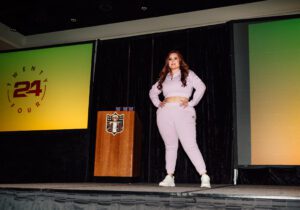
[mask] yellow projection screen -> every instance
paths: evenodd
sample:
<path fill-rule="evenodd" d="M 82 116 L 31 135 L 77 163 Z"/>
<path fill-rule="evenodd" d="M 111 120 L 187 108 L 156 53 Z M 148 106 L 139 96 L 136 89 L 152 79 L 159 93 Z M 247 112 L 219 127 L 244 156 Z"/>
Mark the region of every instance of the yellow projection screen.
<path fill-rule="evenodd" d="M 4 52 L 0 52 L 0 132 L 26 131 L 49 130 L 82 129 L 87 129 L 88 125 L 89 102 L 90 96 L 90 86 L 92 69 L 94 42 L 86 42 L 76 44 L 55 46 L 44 48 Z"/>
<path fill-rule="evenodd" d="M 300 18 L 288 18 L 239 24 L 234 27 L 235 53 L 236 95 L 237 97 L 237 131 L 238 161 L 239 165 L 300 165 Z"/>

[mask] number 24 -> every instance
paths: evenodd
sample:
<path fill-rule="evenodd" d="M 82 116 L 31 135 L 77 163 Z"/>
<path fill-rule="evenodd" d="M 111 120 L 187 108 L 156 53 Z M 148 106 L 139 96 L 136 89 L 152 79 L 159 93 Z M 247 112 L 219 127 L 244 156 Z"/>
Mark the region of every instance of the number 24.
<path fill-rule="evenodd" d="M 13 97 L 27 97 L 27 94 L 36 94 L 34 95 L 39 96 L 42 91 L 41 87 L 40 89 L 41 82 L 40 80 L 36 80 L 30 83 L 30 81 L 26 81 L 16 82 L 14 86 L 15 90 L 14 91 Z"/>

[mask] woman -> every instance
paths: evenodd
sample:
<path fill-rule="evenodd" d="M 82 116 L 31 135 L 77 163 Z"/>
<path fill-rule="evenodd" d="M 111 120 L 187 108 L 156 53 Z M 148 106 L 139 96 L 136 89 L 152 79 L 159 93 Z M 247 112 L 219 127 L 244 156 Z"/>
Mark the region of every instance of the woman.
<path fill-rule="evenodd" d="M 206 187 L 210 188 L 210 179 L 206 172 L 206 166 L 196 141 L 196 113 L 194 107 L 201 100 L 206 88 L 204 84 L 198 76 L 193 71 L 189 70 L 189 67 L 184 60 L 180 52 L 174 50 L 169 52 L 165 61 L 165 64 L 159 76 L 159 80 L 153 85 L 149 93 L 150 98 L 152 102 L 157 108 L 157 123 L 159 131 L 165 144 L 165 150 L 166 168 L 167 174 L 164 180 L 159 183 L 159 186 L 175 186 L 174 177 L 174 173 L 176 164 L 178 145 L 178 139 L 179 139 L 185 151 L 198 172 L 201 176 L 201 187 Z M 159 95 L 162 92 L 164 96 L 164 100 L 160 102 Z M 192 95 L 193 89 L 195 89 L 193 99 L 189 101 L 190 96 Z"/>

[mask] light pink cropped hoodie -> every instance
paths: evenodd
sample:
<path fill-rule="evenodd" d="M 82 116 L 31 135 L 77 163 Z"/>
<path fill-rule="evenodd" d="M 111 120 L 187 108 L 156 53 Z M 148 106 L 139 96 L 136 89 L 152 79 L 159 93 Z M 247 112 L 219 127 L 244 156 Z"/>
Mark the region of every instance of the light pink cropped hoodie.
<path fill-rule="evenodd" d="M 175 96 L 190 98 L 193 92 L 193 89 L 195 89 L 194 95 L 192 100 L 188 102 L 188 105 L 192 107 L 196 106 L 199 102 L 203 96 L 206 89 L 205 85 L 199 77 L 191 70 L 189 70 L 189 73 L 186 79 L 187 82 L 185 87 L 183 87 L 181 80 L 181 71 L 179 71 L 173 75 L 173 79 L 170 74 L 171 73 L 168 73 L 165 80 L 162 85 L 162 90 L 157 89 L 158 83 L 158 82 L 155 83 L 150 90 L 149 93 L 150 98 L 154 106 L 158 107 L 161 102 L 159 98 L 159 95 L 162 91 L 165 98 Z"/>

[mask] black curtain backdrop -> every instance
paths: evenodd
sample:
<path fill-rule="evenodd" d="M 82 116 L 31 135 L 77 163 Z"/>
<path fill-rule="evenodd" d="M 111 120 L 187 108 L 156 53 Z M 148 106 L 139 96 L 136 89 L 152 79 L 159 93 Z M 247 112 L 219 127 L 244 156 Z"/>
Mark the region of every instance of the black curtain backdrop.
<path fill-rule="evenodd" d="M 156 125 L 156 109 L 150 101 L 148 94 L 151 87 L 157 79 L 168 51 L 176 49 L 181 51 L 190 67 L 206 84 L 207 89 L 201 102 L 196 106 L 197 116 L 197 141 L 206 163 L 208 172 L 213 184 L 227 184 L 232 183 L 233 168 L 235 167 L 234 160 L 235 122 L 233 116 L 235 115 L 234 96 L 235 90 L 231 65 L 232 58 L 231 47 L 231 28 L 229 24 L 216 25 L 190 29 L 110 40 L 98 41 L 98 47 L 94 82 L 91 89 L 92 99 L 90 126 L 88 130 L 50 131 L 6 133 L 0 133 L 0 183 L 37 182 L 72 182 L 99 181 L 93 175 L 94 153 L 96 125 L 96 110 L 113 110 L 117 107 L 134 107 L 143 125 L 141 169 L 141 176 L 135 182 L 158 183 L 165 175 L 164 145 Z M 266 167 L 245 167 L 239 168 L 239 175 L 238 184 L 269 184 L 300 185 L 300 171 L 299 166 L 283 167 Z M 177 183 L 200 183 L 200 178 L 182 148 L 179 147 L 177 165 L 175 174 Z"/>
<path fill-rule="evenodd" d="M 193 71 L 203 80 L 207 87 L 206 92 L 201 102 L 196 106 L 197 116 L 197 140 L 207 165 L 207 169 L 213 183 L 230 183 L 233 165 L 232 160 L 232 141 L 233 137 L 232 120 L 232 85 L 230 66 L 231 59 L 230 52 L 230 31 L 227 24 L 168 32 L 142 36 L 103 41 L 99 43 L 97 65 L 95 76 L 95 90 L 97 110 L 115 110 L 116 107 L 133 106 L 141 119 L 143 126 L 142 153 L 142 175 L 139 181 L 146 182 L 159 182 L 165 175 L 164 145 L 156 125 L 156 108 L 152 105 L 148 94 L 151 87 L 156 81 L 164 63 L 167 52 L 173 49 L 180 50 Z M 177 183 L 200 183 L 200 178 L 181 146 L 178 152 L 177 165 L 175 175 Z"/>
<path fill-rule="evenodd" d="M 232 95 L 230 63 L 230 30 L 227 24 L 219 25 L 161 33 L 110 40 L 98 41 L 95 75 L 92 91 L 93 99 L 92 113 L 90 121 L 90 129 L 86 131 L 53 131 L 0 133 L 0 183 L 33 182 L 68 182 L 95 181 L 93 174 L 96 116 L 96 110 L 114 110 L 117 106 L 125 107 L 130 106 L 134 107 L 142 122 L 143 128 L 141 168 L 141 176 L 135 181 L 157 183 L 165 176 L 164 144 L 159 134 L 156 124 L 156 108 L 152 105 L 148 94 L 151 87 L 157 79 L 164 62 L 167 52 L 173 49 L 180 50 L 193 71 L 201 78 L 207 86 L 207 90 L 201 102 L 196 106 L 197 116 L 197 138 L 199 146 L 203 154 L 212 183 L 230 183 L 233 165 L 232 160 L 232 139 L 233 133 L 232 124 Z M 177 183 L 200 183 L 200 178 L 181 147 L 179 151 L 175 176 Z"/>

